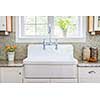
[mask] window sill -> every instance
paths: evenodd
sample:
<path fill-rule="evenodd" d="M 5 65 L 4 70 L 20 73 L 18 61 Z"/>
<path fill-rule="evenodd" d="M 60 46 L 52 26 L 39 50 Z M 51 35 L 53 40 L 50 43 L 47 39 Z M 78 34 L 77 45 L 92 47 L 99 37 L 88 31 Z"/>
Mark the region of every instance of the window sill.
<path fill-rule="evenodd" d="M 66 39 L 57 39 L 57 42 L 60 43 L 78 43 L 82 42 L 82 43 L 86 42 L 86 38 L 78 38 L 68 39 L 64 38 Z M 19 38 L 20 39 L 16 39 L 16 43 L 37 43 L 38 44 L 43 43 L 43 39 L 41 38 L 35 39 L 31 39 Z M 56 39 L 52 39 L 50 40 L 54 40 Z M 47 38 L 46 40 L 48 40 Z"/>

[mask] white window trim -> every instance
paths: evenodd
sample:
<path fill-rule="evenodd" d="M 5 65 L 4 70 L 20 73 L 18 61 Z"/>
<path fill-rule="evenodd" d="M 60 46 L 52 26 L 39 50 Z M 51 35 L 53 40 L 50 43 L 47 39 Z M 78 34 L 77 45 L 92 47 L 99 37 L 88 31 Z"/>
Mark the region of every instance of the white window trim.
<path fill-rule="evenodd" d="M 50 37 L 42 37 L 44 38 L 38 37 L 29 37 L 27 38 L 26 36 L 22 38 L 21 36 L 22 30 L 21 31 L 22 27 L 21 20 L 21 16 L 16 16 L 16 42 L 19 43 L 42 43 L 43 41 L 43 39 L 48 38 Z M 74 42 L 85 42 L 86 40 L 87 24 L 87 18 L 88 17 L 84 16 L 80 18 L 83 18 L 81 20 L 82 24 L 81 28 L 82 30 L 81 31 L 83 35 L 83 37 L 81 38 L 59 38 L 58 41 L 59 43 L 63 43 Z"/>

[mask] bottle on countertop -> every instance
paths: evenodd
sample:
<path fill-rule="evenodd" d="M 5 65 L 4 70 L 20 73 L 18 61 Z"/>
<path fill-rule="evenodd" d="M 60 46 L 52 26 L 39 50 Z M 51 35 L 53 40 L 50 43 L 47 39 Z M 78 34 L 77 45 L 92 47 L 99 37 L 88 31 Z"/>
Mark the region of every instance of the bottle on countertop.
<path fill-rule="evenodd" d="M 90 47 L 90 52 L 91 50 L 90 55 L 90 60 L 94 60 L 92 61 L 94 62 L 98 61 L 98 48 L 96 47 Z"/>
<path fill-rule="evenodd" d="M 83 59 L 81 60 L 88 61 L 89 61 L 90 57 L 90 47 L 83 47 L 82 52 L 82 57 Z"/>

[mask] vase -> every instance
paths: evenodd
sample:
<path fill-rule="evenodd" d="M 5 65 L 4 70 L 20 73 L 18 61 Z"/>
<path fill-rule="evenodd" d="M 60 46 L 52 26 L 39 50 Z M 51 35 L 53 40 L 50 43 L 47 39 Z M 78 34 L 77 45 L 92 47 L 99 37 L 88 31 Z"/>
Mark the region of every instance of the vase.
<path fill-rule="evenodd" d="M 67 31 L 68 30 L 63 30 L 63 37 L 66 37 Z"/>
<path fill-rule="evenodd" d="M 14 61 L 14 58 L 15 52 L 9 52 L 7 53 L 8 59 L 8 61 Z"/>

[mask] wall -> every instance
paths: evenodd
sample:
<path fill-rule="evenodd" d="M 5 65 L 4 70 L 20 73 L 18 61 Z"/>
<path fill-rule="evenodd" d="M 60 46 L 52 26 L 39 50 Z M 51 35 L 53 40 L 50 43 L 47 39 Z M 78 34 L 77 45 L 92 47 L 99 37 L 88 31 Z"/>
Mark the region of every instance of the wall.
<path fill-rule="evenodd" d="M 5 45 L 10 44 L 15 44 L 17 45 L 16 56 L 15 54 L 15 59 L 24 59 L 27 55 L 27 44 L 16 44 L 15 42 L 15 23 L 13 20 L 13 32 L 8 35 L 10 36 L 0 36 L 0 44 L 2 47 L 0 50 L 0 59 L 4 59 L 5 61 L 6 57 L 7 59 L 6 54 L 4 50 Z M 99 53 L 98 57 L 100 61 L 100 35 L 92 36 L 88 33 L 86 33 L 86 42 L 84 43 L 70 43 L 73 44 L 74 48 L 74 53 L 75 51 L 74 55 L 76 59 L 77 58 L 79 60 L 83 59 L 82 58 L 81 53 L 82 55 L 82 47 L 85 46 L 94 46 L 98 47 L 99 51 Z"/>

